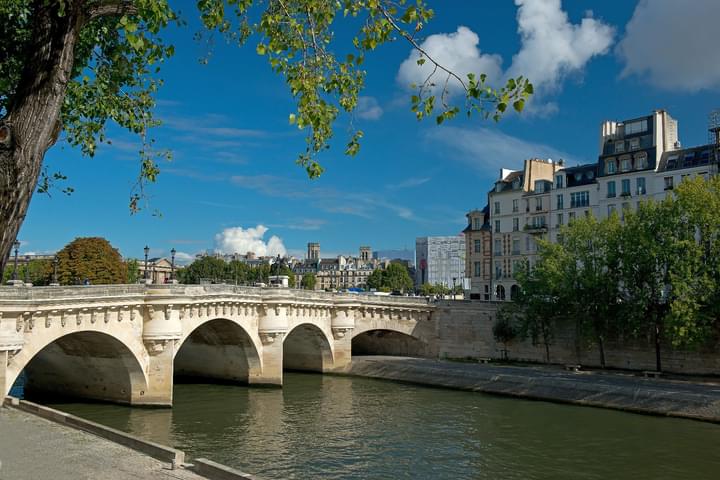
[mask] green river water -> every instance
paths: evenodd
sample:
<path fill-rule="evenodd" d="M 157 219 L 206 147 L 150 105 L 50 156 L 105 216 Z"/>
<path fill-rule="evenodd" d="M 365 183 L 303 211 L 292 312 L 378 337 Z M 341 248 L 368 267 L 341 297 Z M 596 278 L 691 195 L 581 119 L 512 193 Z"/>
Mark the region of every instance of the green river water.
<path fill-rule="evenodd" d="M 720 479 L 720 426 L 693 421 L 652 417 L 601 409 L 510 399 L 469 392 L 429 388 L 368 379 L 286 372 L 283 389 L 253 388 L 238 386 L 195 384 L 176 384 L 173 409 L 144 409 L 92 403 L 55 403 L 50 406 L 186 451 L 191 457 L 206 457 L 267 479 L 563 479 Z"/>

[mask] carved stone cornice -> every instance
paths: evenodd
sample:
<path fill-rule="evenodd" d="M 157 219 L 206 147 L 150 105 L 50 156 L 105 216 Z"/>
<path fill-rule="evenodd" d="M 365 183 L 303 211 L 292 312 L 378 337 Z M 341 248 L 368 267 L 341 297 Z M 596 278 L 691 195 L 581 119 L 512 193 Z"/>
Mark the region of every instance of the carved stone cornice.
<path fill-rule="evenodd" d="M 265 332 L 260 332 L 259 334 L 261 341 L 263 345 L 268 345 L 273 343 L 277 340 L 282 340 L 282 338 L 286 332 L 284 331 L 269 331 Z"/>
<path fill-rule="evenodd" d="M 354 329 L 350 327 L 332 327 L 332 333 L 335 340 L 339 340 L 343 338 L 347 335 L 347 333 L 352 331 Z"/>

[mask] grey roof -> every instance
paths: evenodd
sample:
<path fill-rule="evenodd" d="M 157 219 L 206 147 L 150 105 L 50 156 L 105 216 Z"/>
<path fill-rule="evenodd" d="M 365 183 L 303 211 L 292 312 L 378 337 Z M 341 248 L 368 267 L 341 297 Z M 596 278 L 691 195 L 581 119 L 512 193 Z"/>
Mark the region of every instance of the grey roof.
<path fill-rule="evenodd" d="M 657 172 L 679 170 L 707 165 L 717 162 L 713 154 L 714 145 L 705 145 L 666 152 L 661 157 Z"/>

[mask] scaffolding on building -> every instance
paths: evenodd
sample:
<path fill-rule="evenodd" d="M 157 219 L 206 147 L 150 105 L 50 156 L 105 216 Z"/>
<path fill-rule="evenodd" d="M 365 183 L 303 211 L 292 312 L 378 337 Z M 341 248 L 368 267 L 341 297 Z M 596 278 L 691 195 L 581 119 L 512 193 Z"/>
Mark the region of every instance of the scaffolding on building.
<path fill-rule="evenodd" d="M 713 159 L 715 164 L 718 164 L 720 159 L 720 109 L 714 109 L 708 116 L 708 144 L 712 145 Z"/>

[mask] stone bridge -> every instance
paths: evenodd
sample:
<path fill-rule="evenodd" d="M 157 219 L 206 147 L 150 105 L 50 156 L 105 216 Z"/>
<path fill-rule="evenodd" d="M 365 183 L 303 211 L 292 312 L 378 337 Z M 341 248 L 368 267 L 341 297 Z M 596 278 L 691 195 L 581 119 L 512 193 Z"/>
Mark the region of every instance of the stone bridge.
<path fill-rule="evenodd" d="M 24 370 L 26 392 L 57 394 L 137 405 L 170 406 L 172 402 L 174 378 L 185 377 L 252 384 L 282 385 L 284 369 L 324 372 L 341 371 L 349 364 L 353 352 L 435 356 L 437 329 L 432 314 L 433 306 L 419 298 L 340 294 L 273 288 L 258 288 L 223 285 L 120 285 L 114 286 L 42 287 L 0 287 L 0 385 L 6 395 Z"/>

